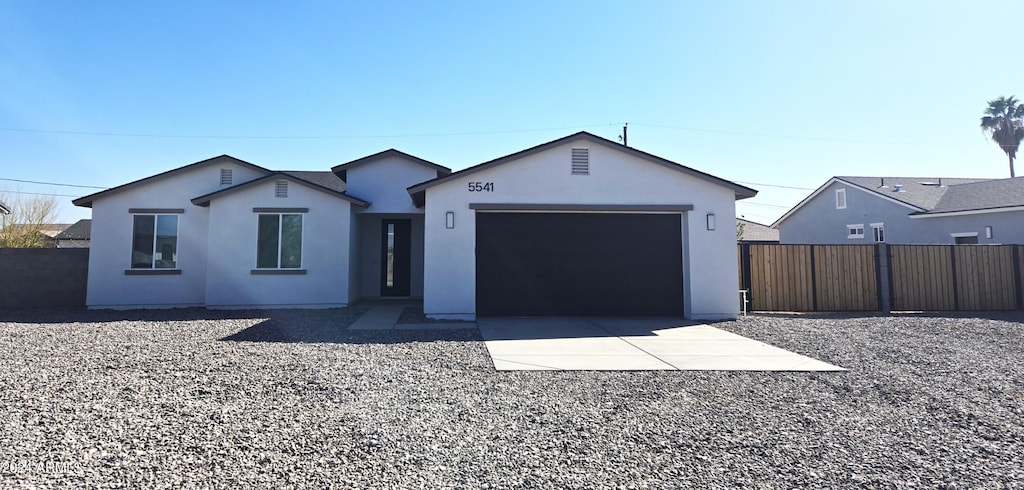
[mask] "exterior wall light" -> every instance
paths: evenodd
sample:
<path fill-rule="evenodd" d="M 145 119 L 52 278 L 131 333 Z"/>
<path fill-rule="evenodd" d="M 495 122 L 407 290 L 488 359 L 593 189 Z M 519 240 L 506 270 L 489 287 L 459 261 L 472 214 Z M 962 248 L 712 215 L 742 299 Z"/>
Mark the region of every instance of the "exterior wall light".
<path fill-rule="evenodd" d="M 454 213 L 453 211 L 450 211 L 446 212 L 446 229 L 453 229 L 455 225 L 455 219 Z"/>
<path fill-rule="evenodd" d="M 712 231 L 716 230 L 716 225 L 715 214 L 711 213 L 710 213 L 706 215 L 707 225 L 707 230 Z"/>

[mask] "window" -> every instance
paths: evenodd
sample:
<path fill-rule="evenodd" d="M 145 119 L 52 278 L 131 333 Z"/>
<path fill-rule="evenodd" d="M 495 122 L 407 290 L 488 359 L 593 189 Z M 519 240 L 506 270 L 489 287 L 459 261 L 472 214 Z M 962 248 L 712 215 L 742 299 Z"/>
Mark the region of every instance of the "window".
<path fill-rule="evenodd" d="M 846 198 L 846 189 L 838 189 L 835 191 L 836 209 L 846 209 L 847 205 Z"/>
<path fill-rule="evenodd" d="M 288 198 L 288 182 L 284 180 L 277 180 L 275 188 L 275 197 L 280 198 Z"/>
<path fill-rule="evenodd" d="M 848 239 L 860 239 L 864 238 L 864 234 L 865 232 L 863 224 L 859 224 L 855 225 L 847 225 L 848 231 Z"/>
<path fill-rule="evenodd" d="M 149 215 L 134 215 L 133 238 L 131 260 L 131 269 L 177 269 L 177 247 L 178 215 L 151 214 Z"/>
<path fill-rule="evenodd" d="M 885 241 L 884 223 L 872 223 L 871 226 L 873 233 L 873 241 L 877 243 L 884 243 Z"/>
<path fill-rule="evenodd" d="M 572 148 L 571 167 L 571 175 L 589 175 L 589 149 L 585 148 Z"/>
<path fill-rule="evenodd" d="M 954 239 L 954 243 L 958 245 L 971 244 L 979 244 L 978 233 L 973 233 L 969 232 L 967 233 L 951 233 L 951 235 Z"/>
<path fill-rule="evenodd" d="M 220 185 L 231 185 L 233 181 L 233 175 L 232 169 L 228 168 L 221 168 L 220 171 Z"/>
<path fill-rule="evenodd" d="M 259 214 L 258 219 L 257 269 L 296 269 L 301 268 L 302 237 L 302 214 Z"/>

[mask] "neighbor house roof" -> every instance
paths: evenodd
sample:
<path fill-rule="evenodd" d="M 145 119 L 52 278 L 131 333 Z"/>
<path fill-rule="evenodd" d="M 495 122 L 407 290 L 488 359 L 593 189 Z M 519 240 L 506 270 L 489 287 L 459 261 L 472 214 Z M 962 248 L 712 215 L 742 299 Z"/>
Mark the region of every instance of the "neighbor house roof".
<path fill-rule="evenodd" d="M 295 182 L 349 201 L 358 206 L 365 208 L 369 207 L 370 203 L 350 195 L 344 192 L 344 183 L 331 172 L 285 171 L 274 171 L 265 176 L 207 194 L 191 199 L 192 204 L 203 206 L 208 206 L 212 200 L 266 181 L 285 177 Z"/>
<path fill-rule="evenodd" d="M 939 216 L 957 213 L 972 214 L 980 212 L 991 212 L 1024 209 L 1024 177 L 1011 178 L 975 182 L 950 186 L 937 204 L 923 213 L 917 213 L 917 215 Z"/>
<path fill-rule="evenodd" d="M 92 202 L 99 198 L 104 197 L 162 178 L 191 170 L 200 167 L 213 164 L 218 164 L 227 161 L 237 164 L 249 167 L 256 170 L 264 172 L 271 172 L 270 170 L 225 154 L 197 162 L 125 184 L 79 198 L 72 201 L 73 205 L 92 208 Z"/>
<path fill-rule="evenodd" d="M 741 241 L 776 242 L 780 241 L 779 231 L 768 226 L 748 220 L 737 218 L 737 226 L 743 224 L 742 232 L 738 239 Z"/>
<path fill-rule="evenodd" d="M 23 229 L 33 229 L 51 239 L 55 238 L 60 233 L 72 225 L 68 223 L 56 223 L 52 224 L 11 224 L 6 226 L 5 229 L 16 232 Z"/>
<path fill-rule="evenodd" d="M 715 184 L 727 187 L 733 190 L 737 199 L 743 199 L 753 197 L 757 194 L 756 190 L 731 182 L 648 153 L 606 139 L 587 132 L 583 131 L 565 137 L 486 162 L 409 187 L 408 191 L 417 207 L 423 207 L 425 200 L 425 190 L 450 180 L 518 160 L 568 142 L 581 139 L 626 153 L 630 155 Z"/>
<path fill-rule="evenodd" d="M 770 226 L 775 228 L 834 183 L 842 183 L 852 187 L 908 208 L 908 213 L 927 213 L 938 206 L 940 202 L 949 191 L 964 185 L 991 181 L 993 179 L 933 177 L 897 177 L 867 176 L 837 176 L 830 179 L 788 211 Z"/>
<path fill-rule="evenodd" d="M 56 235 L 55 238 L 59 240 L 89 240 L 91 237 L 91 219 L 82 219 L 68 227 Z"/>
<path fill-rule="evenodd" d="M 400 151 L 395 149 L 389 149 L 384 151 L 332 167 L 332 172 L 338 176 L 342 180 L 347 182 L 347 171 L 357 167 L 390 157 L 395 157 L 404 159 L 427 167 L 436 170 L 439 176 L 450 174 L 452 172 L 450 168 L 446 167 Z"/>

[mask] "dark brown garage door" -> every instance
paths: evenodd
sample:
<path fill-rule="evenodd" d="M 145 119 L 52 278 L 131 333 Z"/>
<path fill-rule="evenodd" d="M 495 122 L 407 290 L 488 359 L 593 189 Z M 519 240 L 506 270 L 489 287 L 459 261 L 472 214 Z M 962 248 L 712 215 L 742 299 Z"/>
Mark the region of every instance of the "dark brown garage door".
<path fill-rule="evenodd" d="M 683 315 L 681 248 L 681 220 L 679 214 L 489 213 L 477 212 L 476 219 L 477 314 L 483 316 L 679 316 Z"/>

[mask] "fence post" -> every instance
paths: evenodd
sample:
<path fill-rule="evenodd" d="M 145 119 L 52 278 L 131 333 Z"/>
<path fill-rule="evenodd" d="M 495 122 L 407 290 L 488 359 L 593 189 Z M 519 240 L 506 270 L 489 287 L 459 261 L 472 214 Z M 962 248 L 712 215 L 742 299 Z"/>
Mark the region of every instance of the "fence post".
<path fill-rule="evenodd" d="M 891 279 L 889 253 L 889 246 L 885 244 L 879 243 L 874 248 L 875 270 L 877 298 L 877 306 L 879 310 L 885 313 L 890 313 L 892 308 L 891 295 Z"/>
<path fill-rule="evenodd" d="M 741 289 L 745 289 L 748 291 L 746 299 L 749 306 L 748 310 L 752 310 L 753 302 L 753 294 L 751 274 L 751 268 L 750 243 L 744 243 L 740 245 L 741 263 L 741 268 L 742 280 Z"/>
<path fill-rule="evenodd" d="M 1022 292 L 1022 288 L 1024 288 L 1024 281 L 1022 281 L 1021 272 L 1021 249 L 1024 247 L 1015 245 L 1012 248 L 1012 256 L 1015 298 L 1016 308 L 1019 310 L 1024 310 L 1024 292 Z"/>
<path fill-rule="evenodd" d="M 816 281 L 815 245 L 810 245 L 809 249 L 810 251 L 810 268 L 812 296 L 812 311 L 817 312 L 818 310 L 818 303 Z"/>
<path fill-rule="evenodd" d="M 958 285 L 957 272 L 956 249 L 957 245 L 949 245 L 951 261 L 952 275 L 952 281 L 954 305 L 954 311 L 960 311 Z"/>
<path fill-rule="evenodd" d="M 891 249 L 892 251 L 892 245 L 886 243 L 884 246 L 887 271 L 888 311 L 890 312 L 897 307 L 895 292 L 896 292 L 895 285 L 892 256 Z"/>

